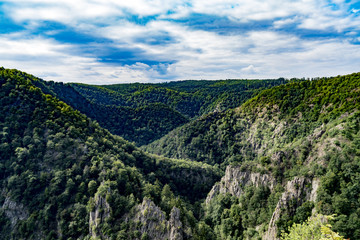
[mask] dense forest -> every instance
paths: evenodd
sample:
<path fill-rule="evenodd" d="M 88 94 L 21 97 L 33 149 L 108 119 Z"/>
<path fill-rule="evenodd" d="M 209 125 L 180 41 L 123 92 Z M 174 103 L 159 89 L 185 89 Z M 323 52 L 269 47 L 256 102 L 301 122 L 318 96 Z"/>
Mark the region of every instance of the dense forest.
<path fill-rule="evenodd" d="M 276 178 L 276 182 L 281 183 L 291 180 L 295 177 L 302 176 L 310 180 L 321 179 L 321 183 L 316 203 L 304 203 L 302 217 L 296 216 L 298 209 L 294 212 L 283 213 L 277 224 L 279 228 L 285 230 L 294 222 L 304 221 L 309 215 L 314 207 L 321 213 L 338 215 L 337 220 L 334 225 L 335 230 L 352 239 L 360 239 L 360 205 L 358 201 L 360 190 L 357 186 L 359 179 L 360 136 L 359 132 L 360 126 L 360 73 L 340 77 L 316 79 L 291 83 L 265 90 L 239 107 L 228 111 L 210 114 L 187 124 L 171 132 L 166 136 L 145 147 L 146 151 L 170 157 L 189 159 L 189 161 L 200 161 L 223 169 L 229 165 L 239 165 L 242 170 L 270 174 Z M 258 216 L 270 220 L 272 211 L 262 214 L 264 203 L 272 209 L 271 198 L 276 191 L 271 192 L 267 189 L 256 188 L 256 190 L 249 190 L 253 195 L 259 190 L 256 211 L 260 211 Z M 238 205 L 238 197 L 234 203 L 228 203 L 228 209 Z M 220 199 L 215 200 L 213 204 L 221 204 L 223 196 L 219 195 Z M 252 227 L 258 226 L 260 222 L 253 222 Z M 220 218 L 214 224 L 221 224 Z M 248 203 L 250 196 L 243 200 Z"/>
<path fill-rule="evenodd" d="M 14 70 L 1 69 L 0 77 L 1 93 L 0 127 L 1 131 L 0 151 L 1 155 L 0 169 L 1 179 L 0 185 L 2 189 L 0 200 L 1 239 L 72 239 L 89 238 L 89 213 L 95 211 L 102 200 L 106 199 L 110 219 L 96 227 L 93 231 L 93 237 L 98 232 L 120 239 L 137 236 L 135 221 L 122 222 L 123 217 L 131 218 L 130 210 L 146 198 L 151 200 L 169 214 L 173 207 L 180 209 L 182 222 L 195 229 L 196 221 L 190 204 L 204 198 L 214 183 L 220 179 L 221 171 L 209 165 L 168 159 L 148 155 L 120 137 L 113 135 L 88 118 L 52 96 L 41 92 L 33 83 L 38 80 L 27 74 Z"/>
<path fill-rule="evenodd" d="M 274 149 L 283 147 L 289 144 L 298 143 L 320 126 L 330 123 L 340 117 L 344 118 L 351 113 L 355 115 L 359 107 L 358 103 L 359 95 L 358 89 L 359 85 L 359 73 L 342 77 L 315 79 L 317 80 L 295 82 L 265 90 L 255 97 L 248 101 L 240 107 L 221 112 L 210 113 L 175 130 L 163 138 L 145 147 L 145 149 L 154 153 L 177 158 L 184 158 L 199 161 L 203 161 L 213 165 L 222 163 L 226 165 L 231 162 L 251 160 L 257 157 L 265 156 Z"/>
<path fill-rule="evenodd" d="M 66 84 L 51 82 L 46 82 L 39 79 L 34 84 L 40 88 L 45 93 L 53 95 L 99 123 L 103 127 L 107 129 L 112 133 L 120 136 L 140 146 L 151 142 L 163 136 L 172 130 L 206 113 L 213 111 L 223 111 L 238 106 L 250 98 L 256 95 L 259 91 L 288 82 L 286 79 L 268 80 L 236 80 L 202 81 L 184 81 L 168 83 L 154 84 L 124 84 L 100 86 L 80 84 Z"/>
<path fill-rule="evenodd" d="M 298 239 L 296 235 L 302 231 L 326 240 L 338 233 L 346 238 L 360 239 L 360 189 L 358 185 L 360 178 L 360 74 L 307 80 L 303 79 L 200 81 L 187 81 L 158 84 L 124 84 L 101 86 L 47 82 L 21 71 L 0 68 L 0 239 L 219 239 Z M 127 140 L 133 141 L 138 145 L 149 144 L 140 148 Z"/>

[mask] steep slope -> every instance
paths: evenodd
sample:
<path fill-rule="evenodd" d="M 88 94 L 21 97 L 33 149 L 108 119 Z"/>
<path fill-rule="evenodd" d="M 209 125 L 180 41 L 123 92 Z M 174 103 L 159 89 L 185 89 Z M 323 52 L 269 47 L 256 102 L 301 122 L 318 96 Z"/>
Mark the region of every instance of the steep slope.
<path fill-rule="evenodd" d="M 221 172 L 217 169 L 208 165 L 161 158 L 143 153 L 133 145 L 119 137 L 113 135 L 88 118 L 52 96 L 44 93 L 32 83 L 39 80 L 21 71 L 0 68 L 0 177 L 0 224 L 0 239 L 77 239 L 102 238 L 135 239 L 147 234 L 141 230 L 140 225 L 150 221 L 149 217 L 138 218 L 138 211 L 142 211 L 142 202 L 152 202 L 152 208 L 170 219 L 167 225 L 170 229 L 175 228 L 178 233 L 170 231 L 167 236 L 182 236 L 186 238 L 196 234 L 196 220 L 189 208 L 188 201 L 196 201 L 204 197 L 214 183 L 219 180 Z M 155 232 L 150 239 L 158 239 L 160 232 Z"/>
<path fill-rule="evenodd" d="M 139 145 L 147 144 L 163 136 L 170 131 L 194 118 L 212 110 L 221 111 L 236 106 L 256 94 L 259 90 L 285 83 L 285 79 L 271 80 L 246 80 L 212 81 L 187 81 L 171 83 L 157 84 L 139 84 L 141 83 L 97 86 L 93 85 L 77 84 L 66 84 L 42 81 L 39 79 L 34 83 L 45 93 L 51 94 L 93 119 L 98 121 L 101 126 L 107 129 L 112 133 L 120 136 Z"/>
<path fill-rule="evenodd" d="M 271 155 L 273 150 L 288 144 L 299 144 L 299 140 L 309 136 L 309 141 L 322 136 L 321 128 L 340 117 L 345 117 L 358 109 L 359 88 L 359 73 L 347 76 L 292 83 L 266 90 L 240 107 L 223 112 L 217 112 L 206 115 L 183 126 L 171 132 L 161 139 L 143 148 L 148 151 L 166 156 L 202 161 L 212 164 L 218 164 L 227 163 L 232 161 L 239 162 L 256 157 Z"/>
<path fill-rule="evenodd" d="M 269 227 L 275 230 L 278 234 L 294 222 L 302 222 L 312 211 L 313 205 L 320 213 L 327 214 L 337 213 L 338 217 L 333 227 L 343 235 L 352 239 L 360 239 L 360 220 L 358 216 L 360 208 L 357 198 L 360 192 L 357 186 L 359 172 L 360 142 L 360 73 L 330 78 L 324 78 L 287 84 L 264 91 L 238 108 L 220 113 L 214 113 L 204 116 L 173 131 L 163 138 L 145 147 L 146 151 L 171 157 L 176 157 L 205 162 L 214 165 L 218 164 L 223 168 L 230 164 L 238 166 L 239 170 L 249 175 L 258 173 L 268 174 L 280 185 L 272 191 L 270 186 L 256 187 L 252 190 L 241 189 L 242 196 L 257 194 L 253 207 L 247 202 L 241 202 L 241 198 L 232 191 L 216 190 L 218 196 L 211 205 L 221 211 L 215 213 L 211 210 L 206 210 L 210 217 L 207 222 L 211 229 L 215 229 L 218 236 L 226 233 L 235 236 L 258 236 L 265 233 Z M 279 202 L 286 189 L 296 189 L 296 186 L 304 186 L 304 191 L 312 191 L 311 185 L 316 179 L 320 179 L 316 200 L 295 192 L 283 195 L 284 202 Z M 226 220 L 231 212 L 239 217 L 237 224 L 243 229 L 243 233 L 226 232 Z M 256 214 L 247 214 L 262 198 L 265 202 L 257 206 L 260 211 Z M 245 223 L 243 216 L 251 216 L 263 220 Z M 277 204 L 282 210 L 273 216 L 273 212 Z M 302 179 L 303 183 L 296 183 L 297 179 Z M 225 193 L 231 194 L 231 198 L 225 197 Z M 224 182 L 224 187 L 232 184 Z M 243 188 L 241 184 L 236 188 Z"/>
<path fill-rule="evenodd" d="M 33 83 L 44 91 L 43 92 L 57 97 L 94 120 L 97 120 L 101 126 L 109 130 L 111 133 L 119 135 L 130 141 L 134 142 L 138 145 L 142 145 L 157 139 L 176 127 L 188 122 L 188 119 L 178 112 L 163 104 L 157 102 L 133 108 L 116 98 L 118 95 L 112 96 L 108 96 L 107 91 L 102 91 L 102 88 L 88 86 L 94 91 L 83 91 L 81 85 L 73 84 L 66 84 L 50 82 L 45 82 L 39 79 Z M 88 95 L 92 95 L 97 96 L 96 101 Z"/>
<path fill-rule="evenodd" d="M 318 212 L 326 215 L 335 213 L 338 217 L 332 224 L 334 228 L 347 238 L 360 239 L 359 197 L 360 123 L 359 102 L 360 74 L 296 82 L 266 90 L 238 108 L 224 112 L 214 112 L 172 132 L 171 138 L 167 137 L 152 145 L 156 151 L 188 158 L 194 161 L 170 159 L 145 153 L 120 137 L 115 136 L 52 95 L 66 94 L 76 102 L 85 97 L 74 90 L 41 87 L 49 94 L 45 94 L 36 86 L 47 84 L 23 72 L 0 68 L 0 223 L 0 239 L 270 239 L 276 239 L 281 230 L 286 230 L 293 223 L 300 223 Z M 223 179 L 217 165 L 226 170 Z"/>

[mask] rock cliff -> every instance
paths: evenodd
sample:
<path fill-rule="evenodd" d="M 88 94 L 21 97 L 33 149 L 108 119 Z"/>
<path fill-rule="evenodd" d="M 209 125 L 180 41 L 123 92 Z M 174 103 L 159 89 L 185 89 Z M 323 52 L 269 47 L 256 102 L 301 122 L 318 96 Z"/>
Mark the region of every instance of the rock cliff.
<path fill-rule="evenodd" d="M 94 210 L 90 212 L 89 223 L 89 235 L 94 239 L 100 238 L 103 239 L 107 239 L 107 237 L 102 234 L 100 229 L 99 228 L 100 225 L 105 222 L 105 219 L 110 217 L 110 207 L 105 198 L 99 195 L 97 195 L 95 201 L 95 205 Z"/>
<path fill-rule="evenodd" d="M 286 185 L 285 190 L 282 195 L 277 204 L 269 224 L 268 229 L 263 238 L 265 240 L 273 240 L 277 239 L 277 228 L 276 223 L 280 218 L 284 210 L 294 215 L 297 207 L 298 207 L 307 201 L 311 201 L 315 202 L 317 198 L 317 191 L 320 183 L 319 179 L 312 179 L 312 180 L 302 177 L 296 177 L 292 180 L 287 182 Z M 313 209 L 313 215 L 315 210 Z"/>
<path fill-rule="evenodd" d="M 140 238 L 146 236 L 147 236 L 147 239 L 156 239 L 163 240 L 161 239 L 175 240 L 179 240 L 183 239 L 183 225 L 180 219 L 180 210 L 174 206 L 172 210 L 168 221 L 164 212 L 149 199 L 145 198 L 142 203 L 135 207 L 135 213 L 134 217 L 125 219 L 134 223 L 133 231 L 140 231 Z"/>
<path fill-rule="evenodd" d="M 280 198 L 273 213 L 267 230 L 263 236 L 263 239 L 268 240 L 277 240 L 277 228 L 276 224 L 285 210 L 289 214 L 294 214 L 297 208 L 307 201 L 311 201 L 315 202 L 317 198 L 317 191 L 320 183 L 319 179 L 310 179 L 302 177 L 296 177 L 291 180 L 283 183 L 284 189 L 285 189 Z M 240 167 L 228 166 L 224 176 L 219 183 L 215 184 L 209 193 L 206 199 L 206 204 L 209 204 L 210 202 L 216 195 L 229 193 L 234 196 L 239 197 L 243 194 L 245 187 L 250 185 L 258 187 L 263 186 L 269 187 L 272 192 L 275 188 L 276 182 L 275 178 L 268 174 L 253 173 L 249 172 L 244 172 L 240 170 Z"/>
<path fill-rule="evenodd" d="M 243 192 L 244 186 L 252 185 L 257 187 L 262 186 L 267 186 L 271 190 L 273 190 L 276 184 L 276 180 L 271 175 L 267 174 L 254 173 L 241 171 L 239 167 L 228 166 L 224 176 L 219 183 L 216 183 L 208 195 L 206 199 L 206 204 L 208 204 L 216 195 L 220 193 L 222 194 L 229 193 L 234 196 L 239 197 Z"/>
<path fill-rule="evenodd" d="M 285 189 L 283 193 L 276 206 L 269 224 L 268 230 L 264 236 L 264 240 L 273 240 L 277 239 L 277 229 L 276 222 L 279 220 L 283 210 L 285 209 L 290 212 L 296 211 L 296 207 L 300 206 L 304 201 L 309 198 L 309 192 L 305 185 L 309 182 L 305 178 L 301 177 L 296 177 L 292 180 L 287 182 Z"/>

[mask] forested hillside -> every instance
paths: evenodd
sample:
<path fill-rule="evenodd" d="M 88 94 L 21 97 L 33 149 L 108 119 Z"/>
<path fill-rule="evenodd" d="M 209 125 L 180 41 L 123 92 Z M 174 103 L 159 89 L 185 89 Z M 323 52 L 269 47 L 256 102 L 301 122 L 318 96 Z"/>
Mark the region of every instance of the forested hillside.
<path fill-rule="evenodd" d="M 347 238 L 360 239 L 360 185 L 360 74 L 308 80 L 296 80 L 259 92 L 252 98 L 240 91 L 249 81 L 201 81 L 158 84 L 142 84 L 95 86 L 47 82 L 20 71 L 0 68 L 0 239 L 196 239 L 258 239 L 275 240 L 281 236 L 294 236 L 288 232 L 293 223 L 310 223 L 318 220 L 307 219 L 318 214 L 329 215 L 336 214 L 335 219 L 329 218 L 334 230 Z M 129 124 L 125 131 L 134 137 L 138 132 L 131 130 L 138 124 L 174 114 L 173 119 L 191 121 L 187 124 L 170 122 L 163 134 L 173 128 L 176 123 L 180 126 L 162 138 L 144 147 L 147 153 L 120 137 L 112 134 L 80 111 L 90 115 Z M 258 86 L 244 91 L 252 95 L 269 84 L 253 81 L 249 86 Z M 203 101 L 197 110 L 196 100 L 187 100 L 187 95 Z M 318 223 L 315 231 L 319 237 L 322 224 Z M 72 103 L 71 107 L 57 98 L 65 99 Z M 145 138 L 150 128 L 145 128 L 141 138 Z M 138 122 L 131 116 L 144 116 Z M 145 108 L 157 109 L 146 113 Z M 223 98 L 217 92 L 224 91 Z"/>
<path fill-rule="evenodd" d="M 111 132 L 119 135 L 130 141 L 132 141 L 140 145 L 150 142 L 162 136 L 176 127 L 188 122 L 188 119 L 178 112 L 164 104 L 156 102 L 134 108 L 115 100 L 117 95 L 107 98 L 108 96 L 97 87 L 89 87 L 96 89 L 93 91 L 84 91 L 79 92 L 80 87 L 75 84 L 68 84 L 49 82 L 45 82 L 40 80 L 35 82 L 36 86 L 40 87 L 43 91 L 57 97 L 86 115 L 92 119 L 98 121 L 101 126 L 106 128 Z M 90 92 L 99 99 L 96 101 L 89 97 Z"/>
<path fill-rule="evenodd" d="M 357 111 L 359 94 L 359 73 L 342 77 L 327 78 L 310 81 L 296 82 L 266 90 L 244 104 L 241 107 L 222 112 L 211 113 L 181 127 L 171 132 L 161 139 L 144 148 L 154 153 L 172 157 L 183 158 L 199 161 L 204 161 L 214 165 L 225 163 L 225 167 L 229 162 L 239 162 L 266 154 L 274 148 L 280 148 L 290 143 L 297 142 L 307 136 L 317 128 L 340 117 L 344 118 Z"/>
<path fill-rule="evenodd" d="M 45 92 L 57 97 L 99 123 L 103 127 L 107 129 L 112 133 L 123 137 L 127 140 L 134 142 L 138 145 L 142 145 L 147 144 L 163 136 L 175 128 L 182 125 L 190 120 L 212 111 L 221 111 L 236 107 L 263 89 L 286 83 L 286 79 L 270 80 L 238 80 L 216 81 L 184 81 L 172 83 L 152 84 L 124 84 L 100 86 L 80 84 L 66 84 L 41 81 L 40 79 L 34 83 Z"/>
<path fill-rule="evenodd" d="M 309 184 L 316 185 L 315 181 L 320 181 L 317 200 L 312 202 L 293 202 L 292 210 L 282 212 L 276 223 L 277 228 L 285 230 L 293 223 L 305 220 L 311 213 L 313 206 L 321 213 L 339 215 L 333 227 L 342 234 L 353 239 L 360 239 L 360 219 L 358 215 L 360 210 L 360 205 L 358 201 L 360 190 L 357 186 L 359 181 L 360 150 L 360 73 L 332 78 L 324 78 L 292 83 L 272 88 L 264 91 L 244 104 L 240 107 L 224 112 L 210 114 L 187 124 L 171 132 L 166 136 L 144 148 L 148 151 L 170 157 L 183 158 L 193 161 L 201 161 L 224 168 L 230 164 L 238 167 L 227 170 L 245 172 L 252 173 L 267 174 L 272 177 L 276 183 L 287 184 L 296 184 L 290 180 L 302 176 Z M 274 188 L 269 190 L 274 184 L 263 189 L 248 190 L 250 195 L 245 199 L 232 196 L 232 203 L 226 203 L 225 208 L 231 209 L 238 206 L 238 201 L 246 201 L 239 206 L 244 206 L 251 196 L 258 194 L 257 199 L 254 203 L 265 201 L 255 207 L 262 218 L 262 222 L 269 222 L 271 218 L 271 212 L 262 212 L 262 206 L 269 206 L 272 210 L 276 204 L 271 200 L 274 193 L 284 191 Z M 220 215 L 208 222 L 214 227 L 223 225 Z M 216 206 L 224 206 L 222 194 L 212 203 Z M 248 226 L 254 229 L 261 223 L 257 220 Z M 225 184 L 220 186 L 224 193 L 229 191 Z M 302 217 L 296 216 L 301 213 Z M 301 210 L 296 209 L 301 206 Z"/>
<path fill-rule="evenodd" d="M 204 80 L 198 81 L 193 80 L 154 84 L 129 84 L 107 85 L 101 86 L 107 89 L 109 89 L 126 96 L 128 106 L 137 107 L 151 103 L 159 102 L 167 105 L 178 111 L 186 117 L 192 119 L 200 116 L 204 114 L 215 110 L 222 111 L 236 107 L 240 105 L 248 99 L 254 96 L 262 90 L 290 82 L 281 78 L 276 80 L 228 80 L 208 81 Z"/>
<path fill-rule="evenodd" d="M 119 137 L 113 135 L 88 118 L 52 96 L 43 94 L 40 89 L 34 86 L 33 82 L 38 80 L 32 76 L 16 70 L 9 70 L 0 68 L 0 127 L 1 131 L 0 154 L 0 184 L 1 188 L 0 201 L 0 239 L 74 239 L 107 236 L 116 239 L 138 238 L 142 233 L 135 221 L 136 211 L 143 202 L 151 201 L 162 208 L 168 218 L 171 211 L 181 214 L 176 221 L 181 221 L 184 227 L 190 229 L 185 233 L 181 233 L 184 237 L 196 234 L 196 220 L 189 204 L 204 198 L 214 183 L 220 179 L 221 171 L 208 165 L 161 158 L 143 153 L 133 145 Z"/>

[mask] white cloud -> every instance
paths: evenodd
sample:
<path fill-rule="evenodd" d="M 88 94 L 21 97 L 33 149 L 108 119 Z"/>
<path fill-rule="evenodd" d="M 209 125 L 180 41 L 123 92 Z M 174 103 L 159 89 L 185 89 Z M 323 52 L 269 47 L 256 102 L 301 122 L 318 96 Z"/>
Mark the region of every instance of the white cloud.
<path fill-rule="evenodd" d="M 274 21 L 273 26 L 276 28 L 281 28 L 287 25 L 297 23 L 295 22 L 299 21 L 299 17 L 294 17 L 292 18 L 287 18 L 280 20 L 278 20 Z"/>
<path fill-rule="evenodd" d="M 64 0 L 60 1 L 46 0 L 10 0 L 3 1 L 12 4 L 5 5 L 6 9 L 10 12 L 13 19 L 19 22 L 25 21 L 44 20 L 58 21 L 67 24 L 76 25 L 77 21 L 83 21 L 91 19 L 94 21 L 99 21 L 113 17 L 117 17 L 124 16 L 126 12 L 137 15 L 141 17 L 164 14 L 168 11 L 174 9 L 181 9 L 184 5 L 183 1 L 177 0 L 166 0 L 168 1 L 154 0 L 149 1 L 143 0 L 120 1 L 116 0 Z"/>
<path fill-rule="evenodd" d="M 333 28 L 339 30 L 345 29 L 350 27 L 359 29 L 360 24 L 359 17 L 350 15 L 358 12 L 356 9 L 349 10 L 350 4 L 343 1 L 331 1 L 337 4 L 337 8 L 333 8 L 329 1 L 325 0 L 314 1 L 306 0 L 269 0 L 265 1 L 259 0 L 209 0 L 205 1 L 201 0 L 133 0 L 129 1 L 107 0 L 65 0 L 61 1 L 45 0 L 7 0 L 5 6 L 6 12 L 10 13 L 13 19 L 19 22 L 46 20 L 56 21 L 74 26 L 90 20 L 94 22 L 104 22 L 109 23 L 109 19 L 121 17 L 130 14 L 136 15 L 140 18 L 153 15 L 159 15 L 159 19 L 185 17 L 192 13 L 207 14 L 227 17 L 231 19 L 243 22 L 247 22 L 255 20 L 272 20 L 278 18 L 283 18 L 287 20 L 276 20 L 273 26 L 278 27 L 290 21 L 295 18 L 300 21 L 299 27 L 309 29 L 320 29 Z"/>
<path fill-rule="evenodd" d="M 145 82 L 152 80 L 144 69 L 137 69 L 136 67 L 128 66 L 116 67 L 107 65 L 103 63 L 99 63 L 96 58 L 86 57 L 80 57 L 69 53 L 70 45 L 63 45 L 51 40 L 38 38 L 18 41 L 13 40 L 11 35 L 0 37 L 0 44 L 3 48 L 0 48 L 1 64 L 7 68 L 16 68 L 27 72 L 47 80 L 52 80 L 66 82 L 78 82 L 98 84 L 126 82 L 132 82 L 136 81 Z"/>
<path fill-rule="evenodd" d="M 249 65 L 249 66 L 242 68 L 241 71 L 242 72 L 246 74 L 253 74 L 258 73 L 258 70 L 253 66 L 255 65 Z"/>
<path fill-rule="evenodd" d="M 99 2 L 94 2 L 81 0 L 71 1 L 65 0 L 60 2 L 54 1 L 38 1 L 34 0 L 24 1 L 18 1 L 14 0 L 11 5 L 5 5 L 5 9 L 15 21 L 19 22 L 34 21 L 55 21 L 71 25 L 75 25 L 81 20 L 86 20 L 117 15 L 122 15 L 121 9 L 114 8 L 112 4 L 99 4 Z"/>
<path fill-rule="evenodd" d="M 333 10 L 326 0 L 315 1 L 305 0 L 270 0 L 266 1 L 254 0 L 210 0 L 206 1 L 198 0 L 189 1 L 173 0 L 166 1 L 156 0 L 149 1 L 141 0 L 124 1 L 110 0 L 66 0 L 62 1 L 42 0 L 13 0 L 4 2 L 5 11 L 19 24 L 26 23 L 27 30 L 16 34 L 0 35 L 0 61 L 6 67 L 17 68 L 47 79 L 67 82 L 110 83 L 140 81 L 144 82 L 168 79 L 218 79 L 233 78 L 308 77 L 336 75 L 358 71 L 360 53 L 358 46 L 350 44 L 350 39 L 358 39 L 360 24 L 359 17 L 354 15 L 356 10 L 349 10 L 349 4 L 343 1 L 336 1 L 339 7 Z M 138 62 L 121 66 L 100 62 L 95 54 L 81 55 L 71 49 L 82 48 L 74 45 L 31 35 L 31 29 L 35 29 L 46 20 L 60 22 L 79 32 L 113 41 L 111 47 L 125 49 L 137 49 L 146 60 L 157 62 L 175 62 L 171 64 L 160 63 L 155 65 Z M 205 28 L 200 30 L 169 19 L 186 18 L 193 13 L 214 15 L 228 18 L 235 22 L 245 24 L 255 21 L 269 20 L 272 25 L 267 29 L 255 29 L 221 35 Z M 344 33 L 344 38 L 319 40 L 309 39 L 301 39 L 296 33 L 300 28 L 314 30 L 334 29 L 340 34 L 346 29 L 351 29 L 350 33 Z M 125 17 L 133 14 L 140 18 L 153 15 L 159 15 L 153 20 L 141 25 L 130 21 Z M 144 40 L 155 39 L 162 33 L 172 40 L 164 44 L 151 44 Z M 286 25 L 294 25 L 292 32 L 279 31 Z M 58 29 L 47 31 L 48 35 L 55 34 Z M 99 24 L 104 23 L 100 28 Z"/>
<path fill-rule="evenodd" d="M 167 79 L 215 79 L 238 78 L 267 78 L 288 77 L 306 77 L 327 76 L 350 73 L 358 70 L 354 64 L 358 62 L 360 51 L 357 47 L 346 42 L 315 42 L 293 39 L 293 44 L 299 44 L 303 50 L 263 54 L 270 50 L 263 39 L 255 38 L 255 33 L 247 36 L 217 37 L 208 33 L 207 38 L 199 39 L 203 32 L 199 31 L 191 34 L 191 39 L 187 38 L 187 42 L 181 42 L 165 47 L 162 51 L 160 45 L 156 50 L 158 55 L 167 56 L 170 50 L 177 62 L 171 65 L 155 66 L 150 66 L 143 63 L 137 63 L 133 65 L 117 66 L 112 66 L 100 63 L 94 58 L 86 58 L 64 53 L 64 46 L 47 40 L 38 39 L 30 40 L 14 45 L 7 39 L 0 38 L 0 44 L 7 47 L 2 49 L 0 55 L 7 59 L 1 63 L 6 67 L 20 69 L 49 80 L 79 82 L 98 84 L 126 82 L 144 82 L 161 81 L 165 79 L 158 70 L 166 72 Z M 241 50 L 252 43 L 255 45 L 251 51 Z M 200 48 L 203 54 L 193 54 L 194 48 Z M 233 52 L 231 46 L 239 46 L 238 52 Z M 206 39 L 213 41 L 213 45 L 206 45 Z M 273 48 L 281 48 L 281 40 L 278 46 L 273 43 Z M 178 36 L 188 33 L 178 30 Z M 277 36 L 280 40 L 286 36 Z M 272 37 L 267 39 L 277 39 L 273 35 Z M 24 61 L 20 60 L 19 56 L 23 57 Z"/>

